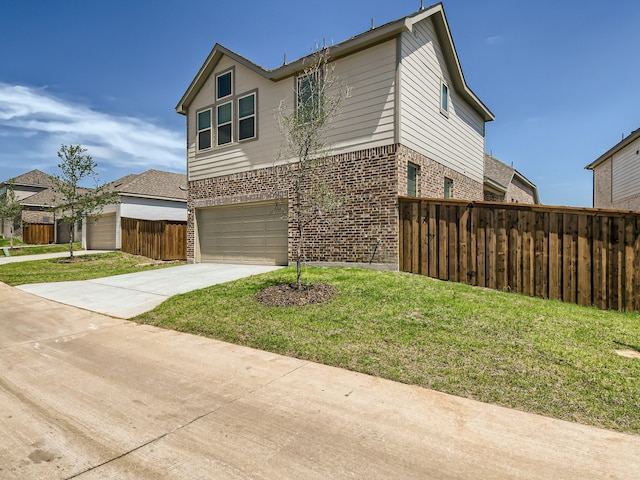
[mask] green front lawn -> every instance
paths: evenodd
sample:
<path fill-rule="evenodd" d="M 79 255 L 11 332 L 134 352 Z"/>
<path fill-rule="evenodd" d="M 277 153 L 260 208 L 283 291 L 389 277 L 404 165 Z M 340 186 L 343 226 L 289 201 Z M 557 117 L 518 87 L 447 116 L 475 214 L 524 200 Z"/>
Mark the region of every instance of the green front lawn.
<path fill-rule="evenodd" d="M 338 288 L 338 296 L 324 304 L 302 307 L 266 307 L 253 300 L 254 294 L 267 286 L 295 280 L 295 269 L 282 270 L 200 290 L 172 298 L 154 310 L 138 317 L 136 321 L 200 335 L 361 372 L 456 395 L 576 422 L 640 434 L 640 360 L 619 356 L 615 350 L 640 351 L 640 314 L 605 312 L 590 308 L 493 291 L 406 274 L 352 269 L 307 269 L 305 278 L 311 282 L 327 282 Z"/>
<path fill-rule="evenodd" d="M 184 262 L 156 262 L 148 258 L 120 252 L 109 252 L 109 253 L 85 255 L 76 257 L 77 263 L 64 263 L 59 259 L 51 259 L 12 263 L 0 265 L 0 281 L 11 286 L 34 283 L 42 283 L 77 280 L 85 280 L 172 266 L 186 263 Z"/>
<path fill-rule="evenodd" d="M 15 256 L 32 255 L 49 253 L 68 252 L 69 250 L 69 244 L 33 245 L 27 245 L 21 242 L 18 246 L 14 240 L 14 248 L 9 248 L 10 256 Z M 74 242 L 74 252 L 80 251 L 82 247 L 81 242 Z M 9 242 L 3 246 L 9 246 Z M 3 254 L 0 251 L 0 256 Z"/>

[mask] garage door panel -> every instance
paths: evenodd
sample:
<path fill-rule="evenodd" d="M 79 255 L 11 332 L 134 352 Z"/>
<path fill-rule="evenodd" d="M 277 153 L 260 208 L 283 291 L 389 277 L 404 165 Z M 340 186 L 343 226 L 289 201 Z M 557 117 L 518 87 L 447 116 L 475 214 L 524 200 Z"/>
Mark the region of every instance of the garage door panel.
<path fill-rule="evenodd" d="M 201 260 L 205 262 L 238 263 L 250 263 L 276 265 L 286 265 L 288 261 L 288 227 L 286 218 L 282 218 L 281 209 L 276 208 L 275 202 L 268 203 L 253 203 L 237 205 L 216 207 L 197 210 L 197 218 Z"/>
<path fill-rule="evenodd" d="M 86 223 L 85 227 L 87 230 L 86 239 L 87 237 L 87 249 L 101 249 L 110 250 L 116 248 L 116 215 L 115 214 L 107 214 L 96 217 L 90 217 Z"/>

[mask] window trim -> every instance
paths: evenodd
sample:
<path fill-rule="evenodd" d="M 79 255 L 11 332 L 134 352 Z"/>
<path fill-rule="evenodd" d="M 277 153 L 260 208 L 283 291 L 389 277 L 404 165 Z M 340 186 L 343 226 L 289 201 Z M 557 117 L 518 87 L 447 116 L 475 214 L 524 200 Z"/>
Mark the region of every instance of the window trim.
<path fill-rule="evenodd" d="M 444 188 L 443 197 L 446 199 L 453 199 L 454 197 L 453 192 L 454 180 L 448 177 L 444 177 Z"/>
<path fill-rule="evenodd" d="M 220 73 L 215 76 L 215 95 L 216 101 L 227 99 L 234 96 L 235 87 L 234 83 L 235 77 L 234 72 L 235 74 L 235 68 L 230 68 Z M 219 79 L 226 75 L 230 75 L 230 93 L 224 96 L 220 96 L 219 87 Z"/>
<path fill-rule="evenodd" d="M 216 146 L 221 147 L 229 145 L 234 143 L 234 107 L 234 103 L 231 99 L 230 101 L 218 104 L 216 104 Z M 225 106 L 229 105 L 231 109 L 230 120 L 221 124 L 219 122 L 219 109 Z M 220 140 L 219 129 L 228 125 L 230 125 L 230 129 L 229 141 L 224 143 L 219 143 Z"/>
<path fill-rule="evenodd" d="M 407 196 L 414 197 L 419 197 L 419 185 L 420 167 L 414 163 L 408 162 L 407 165 Z M 415 170 L 414 189 L 414 193 L 410 189 L 410 181 L 409 183 L 411 169 Z"/>
<path fill-rule="evenodd" d="M 441 79 L 440 86 L 440 111 L 443 115 L 447 117 L 449 116 L 451 97 L 450 93 L 450 89 L 447 83 L 444 79 Z"/>
<path fill-rule="evenodd" d="M 252 140 L 257 138 L 257 105 L 258 101 L 257 90 L 255 90 L 242 95 L 237 96 L 237 105 L 238 138 L 238 142 L 242 142 Z M 240 115 L 240 101 L 253 95 L 253 114 L 242 117 Z M 242 121 L 253 118 L 253 136 L 245 138 L 240 138 L 241 130 L 240 125 Z"/>
<path fill-rule="evenodd" d="M 213 140 L 212 136 L 213 128 L 213 112 L 212 107 L 209 107 L 196 111 L 196 133 L 197 151 L 202 151 L 211 149 L 213 146 Z M 201 129 L 199 124 L 200 114 L 205 112 L 209 110 L 209 127 Z M 201 148 L 200 143 L 200 134 L 205 131 L 209 130 L 209 147 Z"/>

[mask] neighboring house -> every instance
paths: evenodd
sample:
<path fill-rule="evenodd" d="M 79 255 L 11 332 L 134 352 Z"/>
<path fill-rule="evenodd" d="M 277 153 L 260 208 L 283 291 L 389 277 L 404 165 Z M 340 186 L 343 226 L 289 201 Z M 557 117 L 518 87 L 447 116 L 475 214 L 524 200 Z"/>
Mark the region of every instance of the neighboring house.
<path fill-rule="evenodd" d="M 629 210 L 640 210 L 640 129 L 637 129 L 599 157 L 585 168 L 593 171 L 593 208 L 599 208 Z"/>
<path fill-rule="evenodd" d="M 485 123 L 495 117 L 466 84 L 441 3 L 401 19 L 373 29 L 327 49 L 336 74 L 351 90 L 333 124 L 328 140 L 334 160 L 328 174 L 333 180 L 333 188 L 342 194 L 344 215 L 334 221 L 316 225 L 304 244 L 305 258 L 311 262 L 383 263 L 392 268 L 398 268 L 399 196 L 448 197 L 483 200 L 485 135 Z M 296 86 L 302 79 L 300 75 L 310 58 L 304 58 L 268 71 L 220 45 L 216 44 L 175 109 L 187 119 L 187 174 L 189 182 L 188 221 L 188 261 L 242 262 L 286 265 L 293 256 L 296 234 L 287 222 L 287 207 L 291 216 L 291 192 L 282 166 L 287 160 L 276 161 L 283 140 L 274 113 L 282 100 L 290 106 L 296 105 Z"/>
<path fill-rule="evenodd" d="M 5 191 L 12 183 L 16 197 L 24 207 L 22 214 L 22 223 L 47 224 L 55 224 L 55 219 L 54 214 L 49 211 L 51 203 L 45 201 L 45 198 L 51 199 L 51 193 L 50 189 L 53 185 L 53 181 L 51 176 L 39 170 L 35 169 L 11 179 L 8 179 L 0 183 L 0 191 Z M 2 220 L 2 229 L 0 232 L 5 237 L 9 236 L 10 228 L 6 220 Z M 14 236 L 19 237 L 22 235 L 19 229 L 14 232 Z M 42 196 L 42 192 L 49 192 Z"/>
<path fill-rule="evenodd" d="M 122 220 L 126 218 L 141 220 L 157 220 L 186 221 L 187 216 L 186 205 L 187 198 L 186 185 L 186 175 L 152 169 L 139 174 L 128 175 L 112 182 L 107 186 L 108 190 L 119 192 L 119 203 L 106 205 L 99 216 L 90 217 L 86 220 L 82 238 L 83 246 L 89 249 L 117 250 L 122 248 Z"/>
<path fill-rule="evenodd" d="M 523 175 L 514 168 L 500 161 L 489 154 L 485 154 L 484 173 L 484 200 L 494 202 L 507 202 L 529 204 L 540 204 L 537 187 Z"/>

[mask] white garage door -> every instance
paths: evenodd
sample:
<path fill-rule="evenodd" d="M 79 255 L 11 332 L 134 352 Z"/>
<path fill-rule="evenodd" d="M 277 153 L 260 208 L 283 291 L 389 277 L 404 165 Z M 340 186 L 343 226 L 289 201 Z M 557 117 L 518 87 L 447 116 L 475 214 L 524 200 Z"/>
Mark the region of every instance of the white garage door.
<path fill-rule="evenodd" d="M 257 203 L 215 207 L 197 210 L 197 219 L 201 262 L 208 262 L 255 264 L 274 265 L 288 265 L 288 242 L 287 219 L 282 217 L 286 210 L 286 201 L 281 202 Z"/>
<path fill-rule="evenodd" d="M 95 249 L 112 250 L 116 248 L 116 215 L 113 213 L 87 219 L 85 227 L 87 230 L 86 236 L 88 249 Z"/>

